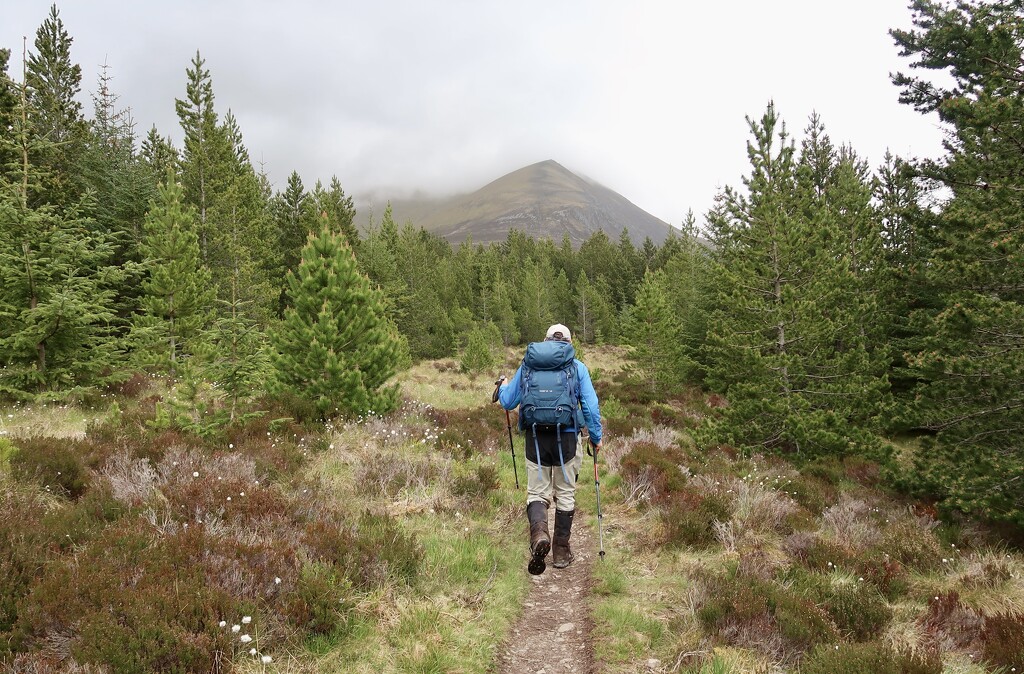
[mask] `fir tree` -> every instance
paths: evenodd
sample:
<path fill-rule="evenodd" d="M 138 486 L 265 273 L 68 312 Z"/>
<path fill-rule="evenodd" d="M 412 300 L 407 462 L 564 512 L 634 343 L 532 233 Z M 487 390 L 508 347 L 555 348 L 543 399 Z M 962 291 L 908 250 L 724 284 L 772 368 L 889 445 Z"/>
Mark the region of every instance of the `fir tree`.
<path fill-rule="evenodd" d="M 711 266 L 708 249 L 700 242 L 695 220 L 691 211 L 684 222 L 681 234 L 676 238 L 673 247 L 674 252 L 661 267 L 664 272 L 664 283 L 668 301 L 679 321 L 681 350 L 691 367 L 687 374 L 692 379 L 698 379 L 702 377 L 701 350 L 706 338 L 713 291 L 709 278 Z"/>
<path fill-rule="evenodd" d="M 253 312 L 249 303 L 241 299 L 236 278 L 233 283 L 233 292 L 230 301 L 221 301 L 224 306 L 207 337 L 210 345 L 206 355 L 210 363 L 205 369 L 205 374 L 214 381 L 228 399 L 228 422 L 235 421 L 240 403 L 251 398 L 263 389 L 263 385 L 269 372 L 269 362 L 265 348 L 266 338 L 252 317 Z"/>
<path fill-rule="evenodd" d="M 142 163 L 148 170 L 151 182 L 154 187 L 164 180 L 170 171 L 177 172 L 178 164 L 178 154 L 170 138 L 161 136 L 154 125 L 143 140 L 140 149 L 140 159 Z"/>
<path fill-rule="evenodd" d="M 16 111 L 18 99 L 18 87 L 8 73 L 10 50 L 5 48 L 0 48 L 0 130 L 4 131 L 0 136 L 6 136 L 6 130 L 14 128 L 16 123 Z M 10 175 L 18 160 L 18 154 L 13 143 L 2 143 L 0 147 L 0 179 Z"/>
<path fill-rule="evenodd" d="M 0 272 L 4 281 L 0 289 L 0 385 L 10 396 L 25 397 L 43 393 L 52 397 L 71 395 L 103 383 L 117 364 L 119 353 L 113 304 L 113 288 L 124 279 L 118 270 L 110 265 L 112 249 L 108 240 L 85 214 L 93 206 L 86 198 L 56 206 L 44 201 L 54 193 L 45 188 L 46 171 L 31 161 L 34 157 L 55 157 L 54 142 L 35 133 L 29 110 L 27 85 L 22 84 L 12 117 L 13 125 L 0 138 L 0 152 L 16 158 L 0 187 Z"/>
<path fill-rule="evenodd" d="M 84 191 L 78 182 L 77 169 L 83 151 L 86 134 L 86 124 L 77 97 L 81 89 L 81 67 L 71 61 L 71 46 L 73 41 L 60 18 L 56 5 L 52 5 L 49 14 L 37 30 L 34 43 L 35 51 L 28 56 L 26 75 L 28 103 L 27 111 L 34 132 L 46 142 L 45 151 L 34 158 L 34 162 L 43 172 L 43 191 L 41 201 L 53 205 L 76 204 Z"/>
<path fill-rule="evenodd" d="M 623 339 L 632 349 L 630 356 L 634 376 L 646 383 L 654 390 L 669 393 L 677 392 L 691 379 L 696 368 L 695 363 L 685 354 L 680 318 L 672 309 L 666 287 L 666 280 L 664 271 L 655 271 L 646 275 L 637 292 L 635 305 L 628 310 L 623 329 Z"/>
<path fill-rule="evenodd" d="M 614 326 L 615 313 L 610 298 L 610 292 L 601 284 L 592 284 L 585 270 L 581 270 L 575 284 L 576 332 L 577 338 L 581 344 L 600 343 L 615 333 Z"/>
<path fill-rule="evenodd" d="M 398 402 L 398 387 L 386 384 L 394 373 L 398 345 L 389 332 L 380 298 L 370 287 L 368 279 L 359 272 L 354 254 L 341 234 L 325 229 L 307 240 L 296 272 L 288 274 L 288 305 L 283 321 L 273 336 L 274 350 L 271 355 L 278 389 L 309 399 L 323 417 L 389 412 Z"/>
<path fill-rule="evenodd" d="M 214 295 L 211 285 L 209 271 L 201 265 L 194 210 L 184 202 L 183 190 L 169 174 L 147 214 L 141 248 L 146 277 L 142 284 L 141 313 L 135 317 L 132 332 L 135 359 L 142 366 L 177 376 L 183 363 L 200 348 L 205 329 L 209 326 Z"/>
<path fill-rule="evenodd" d="M 205 61 L 197 50 L 187 71 L 186 99 L 176 99 L 175 106 L 184 135 L 184 145 L 181 157 L 181 179 L 185 201 L 196 209 L 197 217 L 196 223 L 202 262 L 212 270 L 221 267 L 221 235 L 211 209 L 229 181 L 229 160 L 232 150 L 224 128 L 220 125 L 214 106 L 214 95 L 210 71 L 205 68 Z"/>

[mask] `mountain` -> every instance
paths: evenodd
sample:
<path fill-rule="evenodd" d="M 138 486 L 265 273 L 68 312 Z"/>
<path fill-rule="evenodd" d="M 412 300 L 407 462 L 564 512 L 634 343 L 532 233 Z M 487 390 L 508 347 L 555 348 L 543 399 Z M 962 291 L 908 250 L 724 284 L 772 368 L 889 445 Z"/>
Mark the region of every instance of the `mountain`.
<path fill-rule="evenodd" d="M 504 241 L 510 229 L 517 229 L 534 238 L 549 238 L 559 243 L 566 233 L 575 247 L 601 229 L 615 241 L 625 228 L 638 246 L 648 236 L 658 245 L 668 236 L 669 225 L 638 207 L 617 193 L 595 182 L 580 177 L 554 161 L 548 160 L 516 170 L 471 193 L 441 200 L 419 199 L 392 201 L 393 217 L 400 226 L 407 221 L 457 243 L 471 237 L 474 242 Z M 375 209 L 375 218 L 379 220 L 381 209 Z"/>

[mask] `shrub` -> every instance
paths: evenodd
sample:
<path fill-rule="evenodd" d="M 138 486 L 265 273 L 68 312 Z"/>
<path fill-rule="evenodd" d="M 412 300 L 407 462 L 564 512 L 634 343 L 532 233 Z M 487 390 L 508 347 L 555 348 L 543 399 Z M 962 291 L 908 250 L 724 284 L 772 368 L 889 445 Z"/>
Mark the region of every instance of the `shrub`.
<path fill-rule="evenodd" d="M 820 643 L 834 641 L 839 636 L 825 613 L 809 599 L 772 582 L 731 573 L 709 579 L 704 594 L 705 600 L 696 613 L 698 621 L 708 630 L 722 634 L 741 634 L 749 636 L 759 631 L 758 639 L 771 643 L 770 635 L 765 631 L 773 631 L 780 637 L 785 647 L 802 651 Z"/>
<path fill-rule="evenodd" d="M 685 490 L 671 495 L 662 513 L 662 520 L 665 526 L 665 545 L 687 545 L 700 548 L 707 548 L 716 542 L 714 522 L 728 520 L 730 513 L 730 504 L 724 496 L 716 493 L 699 493 L 694 490 Z"/>
<path fill-rule="evenodd" d="M 365 512 L 354 525 L 320 520 L 308 524 L 305 533 L 305 543 L 320 559 L 341 569 L 354 586 L 361 589 L 370 589 L 391 580 L 409 583 L 414 579 L 423 557 L 423 550 L 413 535 L 404 533 L 390 516 Z"/>
<path fill-rule="evenodd" d="M 464 496 L 475 500 L 479 500 L 498 487 L 498 472 L 495 466 L 490 464 L 479 464 L 471 475 L 460 474 L 456 476 L 453 482 L 451 490 L 454 496 Z"/>
<path fill-rule="evenodd" d="M 940 655 L 936 651 L 916 652 L 897 652 L 884 643 L 874 642 L 852 644 L 830 645 L 819 645 L 804 659 L 800 670 L 801 674 L 941 674 L 943 668 Z"/>
<path fill-rule="evenodd" d="M 668 500 L 672 493 L 682 491 L 686 484 L 687 477 L 681 466 L 685 465 L 686 457 L 679 448 L 663 448 L 648 442 L 639 442 L 634 444 L 633 449 L 621 459 L 621 473 L 624 482 L 638 479 L 644 475 L 648 475 L 650 480 L 651 498 L 655 501 L 662 499 Z"/>
<path fill-rule="evenodd" d="M 830 585 L 822 599 L 823 606 L 841 632 L 857 641 L 866 641 L 878 636 L 892 618 L 892 611 L 874 586 L 867 583 L 841 583 Z"/>
<path fill-rule="evenodd" d="M 301 569 L 294 593 L 285 599 L 284 612 L 291 622 L 312 634 L 335 635 L 342 633 L 347 626 L 355 604 L 350 582 L 345 577 L 339 577 L 336 569 L 319 563 L 311 563 Z"/>
<path fill-rule="evenodd" d="M 60 495 L 76 499 L 85 491 L 87 484 L 87 475 L 86 468 L 74 444 L 63 440 L 39 437 L 19 440 L 17 444 L 19 449 L 10 459 L 12 473 L 18 478 L 36 481 L 48 491 Z"/>
<path fill-rule="evenodd" d="M 985 660 L 992 664 L 1009 669 L 1014 668 L 1019 672 L 1024 670 L 1024 613 L 1002 613 L 986 618 L 980 637 L 983 647 L 983 653 Z"/>
<path fill-rule="evenodd" d="M 906 592 L 909 585 L 908 574 L 905 567 L 898 561 L 892 559 L 885 555 L 879 554 L 877 550 L 872 550 L 863 554 L 854 561 L 854 565 L 857 575 L 878 589 L 883 596 L 891 601 L 903 596 Z"/>
<path fill-rule="evenodd" d="M 881 554 L 885 554 L 911 570 L 924 572 L 934 570 L 941 566 L 942 550 L 939 542 L 930 529 L 916 521 L 902 520 L 895 523 L 886 530 L 882 540 L 876 550 Z"/>
<path fill-rule="evenodd" d="M 978 637 L 982 629 L 983 621 L 977 614 L 961 603 L 957 592 L 951 591 L 934 596 L 929 600 L 927 613 L 918 620 L 921 626 L 934 642 L 951 644 L 958 648 L 966 647 Z"/>
<path fill-rule="evenodd" d="M 232 614 L 236 602 L 208 580 L 195 552 L 205 550 L 207 541 L 198 527 L 186 534 L 192 541 L 182 541 L 175 537 L 154 537 L 150 529 L 134 519 L 116 522 L 85 546 L 71 561 L 50 564 L 33 588 L 25 609 L 18 617 L 18 634 L 23 638 L 37 638 L 56 633 L 69 635 L 70 653 L 82 664 L 105 664 L 112 672 L 210 670 L 214 665 L 217 651 L 229 650 L 227 640 L 216 628 L 217 616 Z"/>

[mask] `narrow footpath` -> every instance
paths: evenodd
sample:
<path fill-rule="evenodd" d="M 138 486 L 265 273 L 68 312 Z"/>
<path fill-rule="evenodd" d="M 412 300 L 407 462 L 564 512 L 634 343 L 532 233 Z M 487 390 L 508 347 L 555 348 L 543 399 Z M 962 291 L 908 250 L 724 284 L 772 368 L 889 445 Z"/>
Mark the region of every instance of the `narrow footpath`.
<path fill-rule="evenodd" d="M 530 576 L 531 590 L 524 603 L 522 615 L 514 627 L 499 659 L 499 673 L 504 674 L 590 674 L 595 671 L 591 636 L 592 624 L 590 601 L 593 563 L 598 558 L 596 541 L 581 515 L 574 522 L 571 543 L 576 560 L 566 569 L 556 569 L 550 564 L 552 557 L 548 554 L 546 571 L 538 576 Z M 522 571 L 525 575 L 528 560 L 527 535 L 524 529 L 521 539 Z"/>

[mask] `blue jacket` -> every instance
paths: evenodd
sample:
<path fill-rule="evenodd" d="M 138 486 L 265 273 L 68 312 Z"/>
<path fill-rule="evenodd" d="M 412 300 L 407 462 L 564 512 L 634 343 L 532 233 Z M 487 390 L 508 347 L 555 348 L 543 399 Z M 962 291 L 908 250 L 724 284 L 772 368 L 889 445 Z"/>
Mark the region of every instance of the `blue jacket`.
<path fill-rule="evenodd" d="M 588 369 L 580 360 L 573 359 L 578 372 L 579 392 L 579 397 L 582 410 L 582 421 L 588 430 L 591 441 L 595 444 L 601 441 L 602 433 L 601 419 L 597 395 Z M 520 405 L 522 393 L 522 366 L 520 366 L 511 380 L 500 387 L 498 401 L 505 410 L 512 410 Z M 577 424 L 580 420 L 580 415 L 576 414 Z"/>

